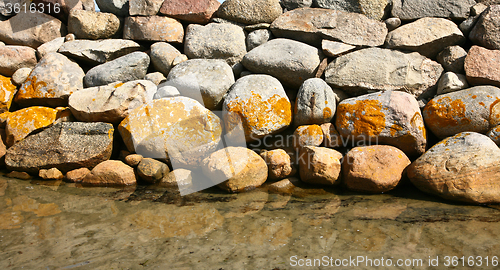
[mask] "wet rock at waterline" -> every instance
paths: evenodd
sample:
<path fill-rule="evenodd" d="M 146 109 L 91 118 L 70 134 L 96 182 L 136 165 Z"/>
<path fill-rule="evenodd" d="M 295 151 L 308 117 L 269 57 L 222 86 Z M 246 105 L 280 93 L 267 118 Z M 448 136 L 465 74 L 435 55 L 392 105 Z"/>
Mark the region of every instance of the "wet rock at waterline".
<path fill-rule="evenodd" d="M 301 148 L 298 160 L 300 176 L 300 179 L 304 182 L 312 184 L 331 185 L 338 185 L 341 180 L 341 164 L 342 154 L 336 150 L 323 147 L 307 146 Z"/>
<path fill-rule="evenodd" d="M 196 166 L 207 156 L 214 151 L 219 143 L 222 130 L 220 119 L 214 114 L 195 100 L 185 97 L 174 97 L 168 98 L 156 99 L 129 112 L 128 116 L 119 124 L 118 129 L 128 150 L 150 158 L 163 159 L 169 158 L 174 166 Z"/>
<path fill-rule="evenodd" d="M 92 169 L 90 173 L 86 175 L 83 179 L 81 183 L 86 185 L 101 186 L 112 186 L 131 185 L 136 184 L 137 180 L 133 168 L 127 165 L 120 161 L 112 160 L 108 160 L 98 164 Z"/>
<path fill-rule="evenodd" d="M 266 151 L 260 154 L 266 163 L 268 167 L 268 177 L 273 180 L 282 179 L 293 175 L 296 173 L 296 169 L 292 165 L 290 156 L 285 150 L 281 149 L 274 149 L 276 150 Z"/>
<path fill-rule="evenodd" d="M 5 160 L 8 169 L 33 173 L 37 173 L 41 169 L 45 169 L 56 168 L 62 172 L 66 172 L 83 167 L 92 168 L 101 162 L 109 159 L 111 155 L 114 130 L 112 124 L 99 123 L 63 122 L 52 126 L 38 133 L 29 136 L 8 149 Z"/>
<path fill-rule="evenodd" d="M 149 158 L 143 158 L 140 162 L 137 167 L 137 173 L 140 179 L 148 183 L 155 183 L 159 181 L 167 175 L 170 171 L 169 167 L 165 163 Z"/>
<path fill-rule="evenodd" d="M 451 200 L 480 204 L 495 204 L 500 203 L 500 183 L 498 180 L 500 172 L 499 168 L 500 150 L 496 144 L 490 139 L 484 135 L 473 132 L 464 132 L 451 137 L 447 138 L 435 145 L 408 167 L 408 176 L 413 184 L 421 190 Z"/>
<path fill-rule="evenodd" d="M 202 169 L 204 174 L 209 178 L 216 183 L 219 182 L 219 187 L 230 192 L 240 192 L 253 189 L 262 185 L 266 180 L 268 176 L 268 169 L 266 163 L 263 158 L 250 149 L 241 147 L 228 147 L 219 150 L 213 153 L 203 161 Z"/>

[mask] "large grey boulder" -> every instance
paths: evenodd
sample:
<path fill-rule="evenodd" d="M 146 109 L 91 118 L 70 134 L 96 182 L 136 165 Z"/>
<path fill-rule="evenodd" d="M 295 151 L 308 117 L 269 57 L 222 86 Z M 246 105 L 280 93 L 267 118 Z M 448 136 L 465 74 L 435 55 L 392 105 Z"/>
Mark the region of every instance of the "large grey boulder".
<path fill-rule="evenodd" d="M 223 99 L 226 95 L 230 87 L 234 84 L 235 80 L 232 69 L 225 61 L 216 59 L 191 59 L 176 65 L 170 72 L 164 85 L 172 86 L 178 89 L 180 95 L 192 98 L 203 104 L 207 108 L 211 110 L 221 110 Z"/>
<path fill-rule="evenodd" d="M 321 8 L 339 10 L 354 13 L 360 13 L 365 15 L 370 18 L 377 20 L 381 20 L 387 17 L 389 10 L 391 0 L 313 0 L 313 6 Z"/>
<path fill-rule="evenodd" d="M 469 35 L 470 40 L 474 43 L 489 49 L 493 49 L 500 50 L 500 4 L 498 5 L 493 5 L 489 7 L 482 13 L 474 27 L 471 31 Z"/>
<path fill-rule="evenodd" d="M 152 100 L 157 88 L 153 82 L 145 80 L 138 80 L 124 83 L 118 82 L 103 86 L 87 88 L 72 94 L 68 100 L 69 106 L 74 117 L 78 120 L 84 122 L 106 122 L 114 124 L 119 124 L 128 114 L 132 110 Z"/>
<path fill-rule="evenodd" d="M 187 27 L 184 45 L 184 52 L 190 59 L 194 58 L 217 59 L 225 59 L 230 66 L 240 62 L 246 52 L 245 34 L 242 28 L 235 25 L 223 23 L 211 23 L 204 26 L 195 24 L 191 24 Z"/>
<path fill-rule="evenodd" d="M 449 20 L 441 18 L 423 18 L 413 22 L 402 26 L 392 31 L 387 35 L 386 42 L 386 47 L 394 49 L 416 51 L 425 56 L 433 58 L 448 46 L 457 45 L 465 42 L 465 38 L 460 30 L 455 23 Z"/>
<path fill-rule="evenodd" d="M 109 84 L 117 81 L 126 82 L 134 80 L 140 80 L 144 78 L 147 72 L 149 66 L 150 60 L 149 56 L 145 53 L 141 52 L 134 52 L 97 66 L 89 70 L 85 76 L 84 80 L 86 87 L 91 87 Z"/>
<path fill-rule="evenodd" d="M 500 176 L 500 150 L 496 144 L 490 139 L 484 135 L 473 132 L 463 132 L 442 141 L 435 145 L 410 165 L 407 170 L 408 177 L 414 185 L 422 191 L 455 201 L 459 201 L 477 204 L 496 204 L 500 203 L 500 183 L 498 180 Z"/>
<path fill-rule="evenodd" d="M 284 85 L 297 88 L 307 79 L 315 77 L 316 72 L 320 64 L 324 57 L 323 53 L 318 49 L 307 44 L 292 40 L 279 38 L 281 39 L 274 39 L 254 49 L 246 54 L 243 59 L 242 64 L 249 70 L 255 73 L 262 73 L 271 75 L 279 79 Z"/>
<path fill-rule="evenodd" d="M 33 48 L 25 46 L 0 46 L 0 74 L 7 76 L 12 76 L 18 69 L 23 68 L 34 68 L 37 63 L 37 60 L 35 52 Z"/>
<path fill-rule="evenodd" d="M 112 151 L 113 137 L 114 130 L 112 124 L 100 123 L 63 122 L 48 128 L 39 133 L 29 136 L 8 149 L 5 160 L 8 168 L 12 170 L 36 173 L 41 169 L 45 169 L 56 168 L 63 172 L 65 172 L 83 167 L 92 168 L 101 162 L 109 159 Z"/>
<path fill-rule="evenodd" d="M 419 96 L 434 89 L 443 71 L 442 66 L 438 63 L 431 60 L 417 53 L 405 53 L 393 50 L 378 48 L 367 48 L 344 55 L 333 60 L 328 66 L 325 73 L 325 80 L 334 87 L 340 88 L 350 95 L 358 95 L 373 91 L 397 90 L 407 92 Z"/>
<path fill-rule="evenodd" d="M 113 37 L 117 37 L 121 35 L 122 25 L 120 19 L 115 15 L 111 13 L 98 12 L 85 10 L 72 10 L 69 15 L 68 20 L 68 31 L 80 39 L 104 39 Z"/>
<path fill-rule="evenodd" d="M 84 61 L 93 64 L 101 64 L 115 59 L 135 51 L 140 50 L 141 46 L 137 43 L 131 40 L 117 39 L 106 39 L 102 40 L 77 40 L 66 42 L 59 48 L 58 52 L 75 59 Z"/>
<path fill-rule="evenodd" d="M 67 98 L 73 93 L 79 90 L 83 89 L 83 79 L 85 74 L 82 68 L 77 64 L 70 60 L 64 55 L 57 53 L 50 53 L 42 58 L 32 71 L 27 79 L 20 88 L 15 98 L 15 102 L 23 106 L 29 106 L 38 105 L 55 107 L 58 106 L 67 106 Z"/>
<path fill-rule="evenodd" d="M 279 0 L 225 0 L 219 8 L 217 13 L 218 17 L 229 20 L 241 23 L 248 24 L 269 23 L 273 22 L 276 18 L 282 14 L 282 9 Z"/>
<path fill-rule="evenodd" d="M 293 39 L 307 43 L 318 47 L 323 39 L 329 39 L 338 41 L 352 45 L 367 46 L 380 46 L 384 44 L 387 33 L 387 28 L 384 22 L 371 19 L 361 14 L 344 12 L 344 11 L 333 10 L 314 8 L 300 8 L 285 13 L 275 20 L 271 25 L 271 30 L 276 37 L 281 37 Z"/>
<path fill-rule="evenodd" d="M 393 6 L 392 11 L 392 15 L 401 19 L 402 20 L 413 20 L 428 17 L 434 17 L 456 19 L 461 20 L 465 19 L 469 16 L 470 8 L 477 3 L 473 0 L 428 0 L 424 1 L 418 0 L 393 0 L 392 3 Z"/>
<path fill-rule="evenodd" d="M 294 111 L 294 125 L 297 126 L 315 124 L 321 124 L 330 122 L 335 114 L 337 97 L 329 85 L 323 80 L 319 78 L 312 78 L 305 81 L 300 88 L 297 94 Z"/>

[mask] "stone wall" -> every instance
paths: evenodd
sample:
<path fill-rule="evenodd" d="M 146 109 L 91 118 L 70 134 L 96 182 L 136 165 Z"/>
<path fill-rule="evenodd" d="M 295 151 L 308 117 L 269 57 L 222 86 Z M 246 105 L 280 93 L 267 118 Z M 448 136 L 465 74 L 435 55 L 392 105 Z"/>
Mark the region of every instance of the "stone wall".
<path fill-rule="evenodd" d="M 98 0 L 99 13 L 90 1 L 39 0 L 28 2 L 18 0 L 0 3 L 0 121 L 1 127 L 0 154 L 5 167 L 16 177 L 58 179 L 90 185 L 122 185 L 139 184 L 177 187 L 186 194 L 214 184 L 230 192 L 240 192 L 262 186 L 276 192 L 288 192 L 296 185 L 335 185 L 361 192 L 388 192 L 408 178 L 417 189 L 449 199 L 475 203 L 500 203 L 500 191 L 500 84 L 500 3 L 493 1 L 455 0 L 405 0 L 227 0 L 222 4 L 215 0 L 162 1 L 154 0 Z"/>

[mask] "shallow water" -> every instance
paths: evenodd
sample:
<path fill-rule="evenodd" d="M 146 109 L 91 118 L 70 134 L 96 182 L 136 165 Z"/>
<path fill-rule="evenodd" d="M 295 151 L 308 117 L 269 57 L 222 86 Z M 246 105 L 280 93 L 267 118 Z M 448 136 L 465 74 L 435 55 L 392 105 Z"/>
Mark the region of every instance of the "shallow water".
<path fill-rule="evenodd" d="M 151 187 L 111 188 L 83 188 L 60 181 L 50 182 L 18 180 L 0 177 L 0 269 L 330 269 L 495 269 L 493 256 L 500 256 L 500 208 L 496 206 L 473 206 L 450 203 L 422 193 L 411 186 L 406 186 L 388 194 L 372 195 L 349 193 L 334 189 L 297 187 L 291 195 L 269 194 L 264 188 L 241 194 L 227 194 L 215 188 L 182 197 L 172 190 Z M 435 267 L 429 266 L 429 258 L 439 264 Z M 336 267 L 335 262 L 348 265 Z M 306 263 L 317 264 L 307 268 Z M 473 263 L 474 267 L 461 266 Z M 472 261 L 468 261 L 469 256 L 474 256 Z M 419 264 L 410 266 L 404 263 Z"/>

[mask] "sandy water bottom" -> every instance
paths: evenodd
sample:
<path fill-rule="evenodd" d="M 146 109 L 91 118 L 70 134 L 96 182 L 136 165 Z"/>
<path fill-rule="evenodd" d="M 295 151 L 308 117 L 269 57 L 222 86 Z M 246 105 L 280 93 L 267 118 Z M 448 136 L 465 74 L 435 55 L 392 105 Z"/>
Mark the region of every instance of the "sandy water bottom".
<path fill-rule="evenodd" d="M 409 185 L 388 194 L 374 195 L 347 193 L 341 190 L 316 188 L 297 188 L 289 195 L 270 194 L 264 188 L 241 194 L 227 194 L 215 188 L 182 197 L 174 191 L 156 187 L 106 188 L 84 188 L 62 182 L 25 181 L 0 177 L 0 269 L 494 269 L 493 255 L 500 257 L 500 208 L 496 206 L 473 206 L 450 203 L 424 194 Z M 457 256 L 456 267 L 446 265 L 446 256 Z M 474 267 L 467 267 L 469 256 L 474 256 Z M 429 258 L 437 262 L 438 266 L 429 266 Z M 411 266 L 396 266 L 398 262 L 411 263 Z M 361 258 L 373 260 L 371 265 Z M 360 260 L 353 264 L 353 257 Z M 393 265 L 387 266 L 389 258 Z"/>

